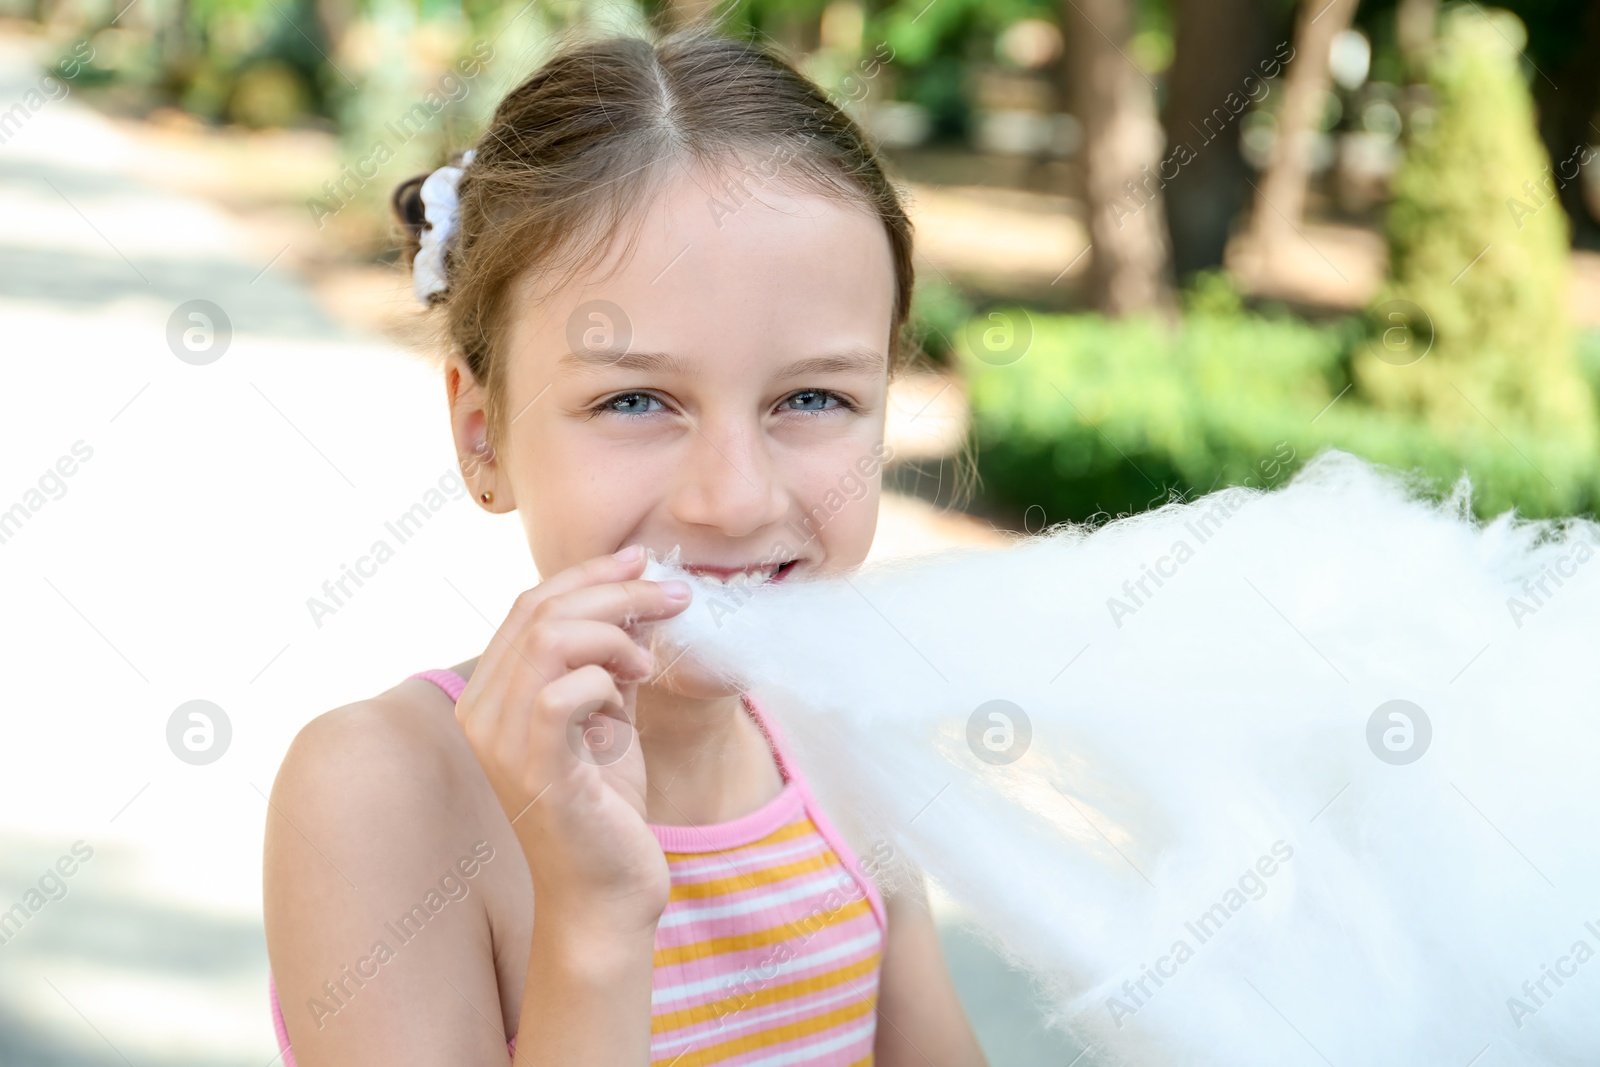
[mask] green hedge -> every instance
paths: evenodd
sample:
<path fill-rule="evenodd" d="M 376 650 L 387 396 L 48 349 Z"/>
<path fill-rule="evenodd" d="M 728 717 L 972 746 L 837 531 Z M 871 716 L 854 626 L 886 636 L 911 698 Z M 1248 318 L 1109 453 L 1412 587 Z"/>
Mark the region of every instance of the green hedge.
<path fill-rule="evenodd" d="M 1428 355 L 1412 364 L 1404 351 L 1394 364 L 1362 352 L 1354 366 L 1359 390 L 1376 404 L 1403 414 L 1411 411 L 1447 435 L 1491 420 L 1510 434 L 1517 425 L 1535 433 L 1561 435 L 1586 451 L 1600 449 L 1595 410 L 1573 363 L 1573 326 L 1569 309 L 1569 225 L 1549 177 L 1551 162 L 1538 136 L 1534 108 L 1513 40 L 1524 34 L 1514 15 L 1464 4 L 1446 11 L 1429 74 L 1432 120 L 1415 126 L 1393 185 L 1394 198 L 1386 215 L 1390 278 L 1373 299 L 1373 319 L 1417 320 Z"/>
<path fill-rule="evenodd" d="M 1514 507 L 1529 518 L 1593 512 L 1600 497 L 1600 468 L 1594 455 L 1553 438 L 1518 437 L 1513 444 L 1487 424 L 1446 441 L 1415 418 L 1366 405 L 1349 385 L 1351 357 L 1368 346 L 1367 328 L 1358 317 L 1325 324 L 1193 304 L 1181 327 L 1172 332 L 1151 319 L 1108 320 L 1096 315 L 1040 315 L 1012 307 L 977 316 L 958 334 L 953 355 L 970 386 L 979 473 L 986 498 L 1009 509 L 1041 505 L 1048 523 L 1144 511 L 1181 492 L 1189 499 L 1228 484 L 1278 485 L 1323 448 L 1334 446 L 1386 465 L 1426 475 L 1435 498 L 1446 495 L 1464 469 L 1472 478 L 1474 511 L 1484 518 Z M 1580 348 L 1590 387 L 1600 393 L 1600 341 L 1591 335 Z"/>

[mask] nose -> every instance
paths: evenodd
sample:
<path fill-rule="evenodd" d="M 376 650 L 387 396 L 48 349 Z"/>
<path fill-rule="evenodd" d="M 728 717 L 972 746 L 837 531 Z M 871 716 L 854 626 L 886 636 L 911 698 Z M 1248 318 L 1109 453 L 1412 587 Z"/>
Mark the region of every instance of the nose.
<path fill-rule="evenodd" d="M 686 524 L 710 527 L 731 538 L 745 537 L 779 523 L 787 513 L 788 494 L 762 428 L 750 419 L 727 418 L 699 420 L 676 473 L 672 504 L 673 517 Z"/>

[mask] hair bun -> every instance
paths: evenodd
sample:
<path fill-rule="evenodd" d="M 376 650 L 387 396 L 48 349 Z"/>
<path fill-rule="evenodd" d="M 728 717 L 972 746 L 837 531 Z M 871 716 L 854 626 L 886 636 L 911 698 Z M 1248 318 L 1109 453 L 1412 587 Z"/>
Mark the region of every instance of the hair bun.
<path fill-rule="evenodd" d="M 412 264 L 421 246 L 421 235 L 426 225 L 425 208 L 421 194 L 421 187 L 429 174 L 419 174 L 405 180 L 396 187 L 391 196 L 391 210 L 404 231 L 402 258 L 408 266 Z"/>

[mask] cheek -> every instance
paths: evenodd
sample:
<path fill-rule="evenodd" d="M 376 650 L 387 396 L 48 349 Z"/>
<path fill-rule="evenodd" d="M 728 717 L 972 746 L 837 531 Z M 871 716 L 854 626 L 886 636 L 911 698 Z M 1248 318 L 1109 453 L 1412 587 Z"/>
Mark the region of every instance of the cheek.
<path fill-rule="evenodd" d="M 852 565 L 865 557 L 876 529 L 881 483 L 881 463 L 875 450 L 880 439 L 876 432 L 868 432 L 844 447 L 830 450 L 829 456 L 808 462 L 805 479 L 796 489 L 798 504 L 827 550 L 826 555 L 839 565 Z"/>
<path fill-rule="evenodd" d="M 516 457 L 509 472 L 526 537 L 540 575 L 548 577 L 572 565 L 621 547 L 652 503 L 662 484 L 660 466 L 635 452 L 629 458 L 618 451 L 599 448 L 541 425 L 516 436 Z"/>
<path fill-rule="evenodd" d="M 837 503 L 840 499 L 857 504 L 877 495 L 881 481 L 882 429 L 870 422 L 861 422 L 840 438 L 793 457 L 797 465 L 794 481 L 797 489 L 808 501 L 830 500 Z"/>

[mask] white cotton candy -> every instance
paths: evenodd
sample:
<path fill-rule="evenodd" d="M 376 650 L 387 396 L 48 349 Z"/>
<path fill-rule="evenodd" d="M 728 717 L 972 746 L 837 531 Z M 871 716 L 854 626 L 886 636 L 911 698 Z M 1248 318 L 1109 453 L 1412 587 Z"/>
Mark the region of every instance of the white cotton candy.
<path fill-rule="evenodd" d="M 846 576 L 729 591 L 697 581 L 690 609 L 650 628 L 654 639 L 748 685 L 776 717 L 826 809 L 858 848 L 881 840 L 934 879 L 1009 959 L 1037 976 L 1061 1026 L 1090 1048 L 1079 1064 L 1547 1065 L 1600 1063 L 1600 574 L 1595 523 L 1471 519 L 1465 479 L 1445 506 L 1414 499 L 1396 475 L 1331 449 L 1277 491 L 1230 488 L 1100 527 L 1061 526 L 1002 550 L 964 550 L 861 569 Z M 979 759 L 994 750 L 968 740 L 973 711 L 994 699 L 1012 702 L 1012 754 L 1025 716 L 1032 735 L 1025 752 L 1008 764 Z M 1383 721 L 1369 745 L 1369 719 L 1390 700 L 1412 701 L 1432 726 L 1424 748 L 1419 716 Z M 653 560 L 645 577 L 686 576 Z M 988 735 L 1004 754 L 1006 719 Z"/>

